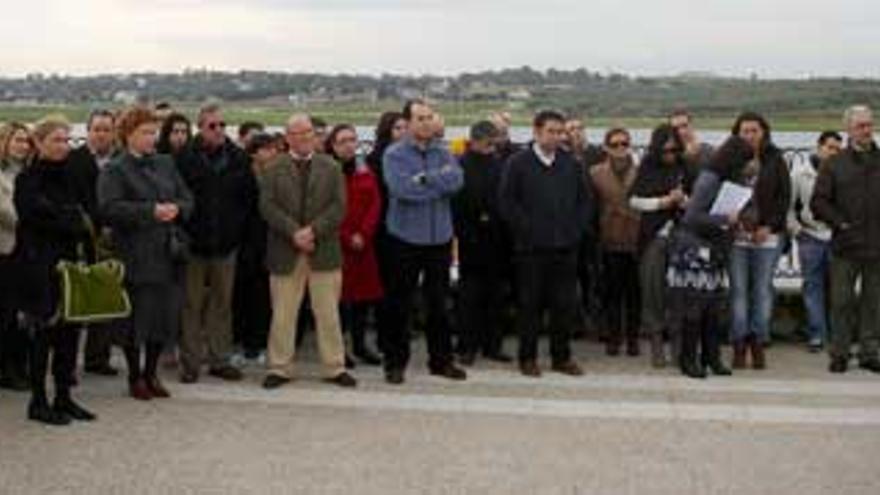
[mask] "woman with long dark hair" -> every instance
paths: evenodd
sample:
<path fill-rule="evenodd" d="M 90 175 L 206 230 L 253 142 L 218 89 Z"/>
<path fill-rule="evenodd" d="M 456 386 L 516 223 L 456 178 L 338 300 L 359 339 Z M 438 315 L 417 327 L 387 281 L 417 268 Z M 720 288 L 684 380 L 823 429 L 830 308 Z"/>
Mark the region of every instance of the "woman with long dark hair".
<path fill-rule="evenodd" d="M 158 141 L 156 145 L 156 152 L 169 155 L 175 156 L 183 150 L 188 145 L 192 138 L 192 126 L 190 121 L 183 115 L 179 113 L 171 113 L 161 124 Z"/>
<path fill-rule="evenodd" d="M 334 126 L 328 136 L 325 150 L 341 164 L 346 182 L 346 213 L 340 228 L 340 241 L 343 253 L 343 281 L 341 302 L 343 329 L 351 335 L 353 355 L 367 365 L 381 365 L 381 358 L 367 346 L 365 336 L 368 310 L 379 303 L 384 295 L 379 273 L 374 242 L 381 215 L 381 200 L 377 180 L 371 169 L 359 161 L 357 155 L 358 140 L 355 128 L 347 123 Z"/>
<path fill-rule="evenodd" d="M 665 367 L 664 331 L 670 330 L 666 326 L 664 295 L 666 290 L 665 278 L 666 272 L 667 241 L 671 232 L 682 213 L 695 178 L 684 157 L 684 144 L 678 134 L 672 126 L 664 124 L 654 130 L 647 152 L 643 158 L 631 192 L 630 205 L 641 214 L 639 238 L 641 299 L 641 332 L 650 337 L 652 365 L 657 368 Z M 677 343 L 677 336 L 670 335 L 672 341 Z"/>
<path fill-rule="evenodd" d="M 28 409 L 28 417 L 32 420 L 52 425 L 67 425 L 73 420 L 92 421 L 96 416 L 72 400 L 71 393 L 78 352 L 79 326 L 61 322 L 57 316 L 61 298 L 59 277 L 55 268 L 60 260 L 79 261 L 86 245 L 90 244 L 90 232 L 85 212 L 87 201 L 86 194 L 76 188 L 68 169 L 70 129 L 69 123 L 61 117 L 48 117 L 36 125 L 33 134 L 38 153 L 35 162 L 23 170 L 15 182 L 14 201 L 19 218 L 17 234 L 16 262 L 20 271 L 18 288 L 21 303 L 19 308 L 26 316 L 27 325 L 33 336 L 30 357 L 32 397 Z M 50 360 L 55 386 L 55 401 L 50 407 L 45 382 Z"/>
<path fill-rule="evenodd" d="M 679 365 L 683 374 L 695 378 L 705 378 L 707 366 L 715 375 L 731 375 L 730 371 L 721 363 L 718 314 L 725 296 L 729 253 L 734 236 L 740 222 L 739 211 L 723 215 L 711 214 L 712 207 L 724 182 L 742 182 L 743 171 L 755 155 L 748 143 L 737 136 L 732 136 L 716 151 L 708 167 L 700 171 L 684 215 L 678 227 L 673 230 L 669 240 L 667 276 L 668 295 L 667 304 L 669 309 L 671 326 L 682 338 Z"/>
<path fill-rule="evenodd" d="M 766 365 L 764 349 L 770 338 L 770 326 L 774 305 L 773 275 L 784 246 L 791 192 L 789 169 L 780 149 L 773 144 L 770 127 L 764 116 L 747 111 L 738 117 L 732 129 L 732 134 L 744 140 L 753 150 L 753 158 L 740 173 L 740 184 L 752 189 L 752 199 L 741 213 L 730 258 L 730 273 L 732 324 L 731 332 L 734 349 L 734 368 L 745 368 L 747 353 L 751 355 L 751 364 L 753 369 L 764 369 Z"/>
<path fill-rule="evenodd" d="M 384 180 L 383 167 L 383 158 L 386 151 L 390 146 L 403 138 L 408 131 L 408 122 L 402 112 L 385 112 L 381 117 L 375 131 L 375 139 L 372 149 L 366 159 L 367 166 L 371 169 L 375 178 L 379 191 L 381 206 L 374 244 L 381 282 L 383 287 L 388 287 L 394 276 L 395 264 L 386 227 L 386 219 L 388 207 L 388 189 Z M 384 328 L 389 320 L 389 308 L 385 301 L 376 306 L 375 312 L 378 328 Z M 383 348 L 381 341 L 382 335 L 380 331 L 379 340 L 379 347 Z"/>

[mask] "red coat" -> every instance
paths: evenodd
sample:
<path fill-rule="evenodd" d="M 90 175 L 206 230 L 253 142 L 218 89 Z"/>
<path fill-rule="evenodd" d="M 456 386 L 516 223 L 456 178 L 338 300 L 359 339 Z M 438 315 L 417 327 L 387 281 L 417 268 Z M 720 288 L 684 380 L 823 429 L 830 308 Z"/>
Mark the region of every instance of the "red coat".
<path fill-rule="evenodd" d="M 346 214 L 340 228 L 340 239 L 343 252 L 343 277 L 342 302 L 376 301 L 384 296 L 376 257 L 374 240 L 381 214 L 381 199 L 377 180 L 373 172 L 367 166 L 359 166 L 355 171 L 346 176 Z M 358 233 L 364 238 L 365 244 L 363 249 L 357 251 L 352 244 L 352 237 Z"/>

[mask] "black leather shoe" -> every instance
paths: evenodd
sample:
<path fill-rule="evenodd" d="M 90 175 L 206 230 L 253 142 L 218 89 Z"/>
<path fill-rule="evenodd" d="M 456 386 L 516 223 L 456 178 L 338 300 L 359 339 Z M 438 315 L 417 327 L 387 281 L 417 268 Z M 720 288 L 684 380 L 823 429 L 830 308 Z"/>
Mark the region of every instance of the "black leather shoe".
<path fill-rule="evenodd" d="M 488 360 L 499 363 L 503 363 L 505 364 L 513 362 L 513 357 L 507 354 L 502 351 L 493 352 L 484 354 L 484 357 Z"/>
<path fill-rule="evenodd" d="M 848 369 L 848 359 L 844 358 L 833 358 L 829 366 L 829 372 L 833 373 L 838 374 L 846 373 Z"/>
<path fill-rule="evenodd" d="M 56 412 L 64 414 L 68 416 L 73 420 L 90 422 L 97 419 L 96 415 L 77 404 L 71 398 L 61 399 L 56 398 L 53 408 Z"/>
<path fill-rule="evenodd" d="M 732 371 L 728 368 L 719 360 L 715 360 L 713 361 L 708 361 L 705 366 L 713 375 L 720 376 L 732 376 Z"/>
<path fill-rule="evenodd" d="M 693 362 L 689 361 L 683 361 L 680 366 L 682 374 L 688 377 L 696 379 L 704 379 L 707 377 L 705 369 Z"/>
<path fill-rule="evenodd" d="M 461 354 L 460 355 L 458 360 L 461 365 L 469 367 L 474 365 L 476 361 L 476 353 L 474 352 L 468 351 Z"/>
<path fill-rule="evenodd" d="M 225 381 L 239 381 L 243 379 L 243 374 L 239 369 L 234 367 L 230 365 L 221 366 L 219 367 L 209 369 L 209 375 L 219 378 Z"/>
<path fill-rule="evenodd" d="M 108 364 L 104 363 L 99 365 L 89 365 L 84 368 L 85 373 L 101 376 L 108 377 L 113 377 L 118 376 L 119 372 L 117 369 Z"/>
<path fill-rule="evenodd" d="M 859 367 L 873 373 L 880 373 L 880 360 L 876 359 L 871 359 L 869 360 L 860 362 Z"/>
<path fill-rule="evenodd" d="M 459 381 L 464 381 L 467 377 L 467 373 L 462 369 L 450 363 L 440 368 L 436 368 L 430 369 L 430 375 L 438 376 L 452 380 Z"/>
<path fill-rule="evenodd" d="M 554 363 L 551 368 L 555 372 L 570 376 L 584 376 L 584 370 L 579 364 L 572 360 L 570 360 L 562 363 Z"/>
<path fill-rule="evenodd" d="M 405 378 L 404 369 L 396 368 L 385 370 L 385 381 L 389 384 L 396 385 L 400 385 L 405 382 Z"/>
<path fill-rule="evenodd" d="M 28 418 L 31 420 L 53 426 L 62 426 L 69 425 L 73 420 L 65 413 L 57 411 L 52 408 L 45 402 L 37 402 L 33 401 L 29 404 L 28 411 Z"/>
<path fill-rule="evenodd" d="M 524 376 L 532 378 L 541 378 L 542 372 L 540 368 L 535 360 L 526 360 L 521 362 L 520 363 L 520 371 Z"/>
<path fill-rule="evenodd" d="M 184 384 L 193 384 L 198 382 L 199 376 L 198 372 L 192 371 L 184 371 L 180 376 L 180 382 Z"/>
<path fill-rule="evenodd" d="M 332 378 L 325 380 L 328 382 L 339 386 L 343 388 L 355 388 L 357 385 L 357 380 L 353 376 L 346 372 L 343 372 Z"/>
<path fill-rule="evenodd" d="M 277 375 L 268 375 L 264 380 L 262 385 L 264 389 L 276 389 L 292 381 L 288 378 Z"/>
<path fill-rule="evenodd" d="M 381 357 L 379 355 L 368 348 L 364 347 L 365 348 L 358 348 L 354 349 L 353 354 L 360 362 L 369 366 L 377 366 L 381 365 L 382 361 Z"/>

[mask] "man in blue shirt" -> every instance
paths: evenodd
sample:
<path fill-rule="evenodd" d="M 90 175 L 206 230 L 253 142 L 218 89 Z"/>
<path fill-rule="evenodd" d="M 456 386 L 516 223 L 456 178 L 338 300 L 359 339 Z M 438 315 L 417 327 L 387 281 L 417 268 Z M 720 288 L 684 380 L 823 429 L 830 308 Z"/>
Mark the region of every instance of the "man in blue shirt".
<path fill-rule="evenodd" d="M 389 192 L 389 205 L 386 221 L 390 239 L 390 256 L 398 265 L 387 291 L 389 299 L 389 318 L 383 340 L 386 382 L 401 385 L 410 356 L 408 325 L 413 295 L 421 279 L 428 314 L 427 335 L 429 360 L 428 364 L 431 374 L 455 380 L 466 380 L 466 373 L 454 365 L 451 337 L 445 308 L 449 284 L 449 273 L 453 232 L 450 201 L 463 184 L 463 173 L 455 159 L 436 137 L 435 113 L 423 100 L 409 103 L 403 116 L 409 121 L 409 135 L 388 149 L 383 158 L 383 177 Z"/>

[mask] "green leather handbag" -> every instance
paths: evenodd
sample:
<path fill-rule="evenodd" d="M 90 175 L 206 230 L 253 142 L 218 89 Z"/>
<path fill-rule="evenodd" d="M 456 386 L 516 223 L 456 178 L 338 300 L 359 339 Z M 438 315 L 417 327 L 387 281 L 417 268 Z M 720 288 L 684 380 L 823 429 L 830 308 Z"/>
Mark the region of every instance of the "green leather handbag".
<path fill-rule="evenodd" d="M 56 266 L 60 279 L 60 286 L 61 297 L 57 316 L 66 323 L 85 324 L 92 324 L 127 318 L 131 315 L 131 302 L 124 285 L 125 275 L 125 265 L 119 260 L 111 257 L 111 251 L 99 242 L 90 218 L 82 211 L 83 221 L 88 227 L 91 234 L 92 252 L 100 261 L 88 263 L 82 249 L 80 249 L 80 261 L 61 260 Z"/>

